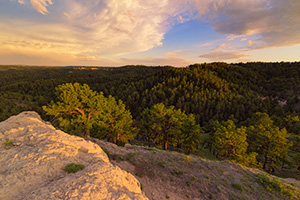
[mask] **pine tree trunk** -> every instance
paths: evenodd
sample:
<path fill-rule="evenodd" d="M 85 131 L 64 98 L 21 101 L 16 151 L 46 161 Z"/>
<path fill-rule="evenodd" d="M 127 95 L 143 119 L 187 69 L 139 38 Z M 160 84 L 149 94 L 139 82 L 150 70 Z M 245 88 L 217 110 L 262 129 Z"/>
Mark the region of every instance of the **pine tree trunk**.
<path fill-rule="evenodd" d="M 84 136 L 85 138 L 89 138 L 90 136 L 90 131 L 91 130 L 87 129 Z"/>
<path fill-rule="evenodd" d="M 164 150 L 167 150 L 167 144 L 168 146 L 166 139 L 164 142 Z"/>
<path fill-rule="evenodd" d="M 265 158 L 263 166 L 264 171 L 266 168 L 267 163 L 268 159 L 268 157 L 266 153 Z"/>
<path fill-rule="evenodd" d="M 148 137 L 147 141 L 148 139 L 148 147 L 151 147 L 151 141 Z"/>

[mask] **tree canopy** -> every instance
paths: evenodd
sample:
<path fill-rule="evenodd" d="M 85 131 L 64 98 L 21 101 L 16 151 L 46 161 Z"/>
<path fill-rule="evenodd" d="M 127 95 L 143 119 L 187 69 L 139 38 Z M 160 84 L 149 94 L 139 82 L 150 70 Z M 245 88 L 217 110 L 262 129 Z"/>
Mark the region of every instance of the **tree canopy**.
<path fill-rule="evenodd" d="M 56 94 L 59 101 L 56 104 L 52 101 L 50 105 L 42 107 L 48 114 L 57 117 L 60 123 L 60 126 L 64 127 L 65 131 L 75 134 L 83 135 L 86 137 L 90 137 L 90 131 L 93 127 L 96 133 L 99 128 L 103 132 L 101 136 L 110 139 L 115 143 L 119 140 L 125 141 L 134 137 L 135 132 L 132 126 L 132 117 L 129 111 L 125 109 L 125 106 L 120 99 L 118 102 L 111 96 L 105 98 L 102 92 L 99 93 L 91 90 L 87 84 L 71 83 L 67 83 L 61 85 L 56 88 Z M 98 135 L 93 133 L 95 137 Z"/>
<path fill-rule="evenodd" d="M 241 155 L 245 154 L 247 150 L 248 144 L 246 140 L 247 138 L 246 129 L 245 127 L 237 128 L 232 120 L 228 120 L 222 125 L 218 128 L 217 129 L 214 135 L 213 150 L 215 150 L 218 157 L 219 156 L 225 158 L 234 160 L 235 158 L 236 160 L 239 155 Z"/>
<path fill-rule="evenodd" d="M 273 124 L 273 122 L 270 118 L 268 114 L 264 113 L 256 113 L 256 115 L 252 121 L 252 125 L 247 130 L 249 137 L 248 136 L 249 146 L 249 150 L 258 153 L 258 159 L 262 164 L 264 169 L 269 170 L 273 170 L 278 164 L 286 159 L 289 150 L 292 144 L 288 139 L 289 135 L 285 128 L 281 129 Z"/>
<path fill-rule="evenodd" d="M 163 145 L 163 149 L 167 149 L 169 143 L 173 146 L 182 144 L 186 146 L 189 152 L 195 149 L 199 142 L 200 138 L 200 126 L 196 124 L 194 114 L 187 115 L 179 109 L 175 109 L 174 106 L 166 107 L 164 104 L 160 103 L 155 105 L 150 109 L 148 108 L 143 111 L 140 123 L 144 133 L 150 144 L 151 140 L 155 140 L 159 143 Z"/>

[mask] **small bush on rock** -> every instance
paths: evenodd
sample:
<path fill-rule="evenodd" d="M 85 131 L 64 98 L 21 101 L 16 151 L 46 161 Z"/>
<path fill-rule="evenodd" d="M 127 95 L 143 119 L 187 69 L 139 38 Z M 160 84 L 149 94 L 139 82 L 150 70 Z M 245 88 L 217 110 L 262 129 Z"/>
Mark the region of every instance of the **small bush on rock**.
<path fill-rule="evenodd" d="M 84 165 L 77 164 L 73 163 L 70 163 L 66 165 L 64 169 L 64 171 L 70 173 L 74 173 L 83 169 L 84 169 Z"/>
<path fill-rule="evenodd" d="M 3 143 L 8 146 L 12 146 L 14 141 L 12 140 L 8 140 Z"/>

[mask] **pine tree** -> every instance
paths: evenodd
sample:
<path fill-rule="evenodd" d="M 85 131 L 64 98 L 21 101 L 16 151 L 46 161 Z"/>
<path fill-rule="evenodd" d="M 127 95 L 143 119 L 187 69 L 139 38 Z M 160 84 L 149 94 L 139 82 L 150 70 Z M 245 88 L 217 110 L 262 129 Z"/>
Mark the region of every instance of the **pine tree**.
<path fill-rule="evenodd" d="M 50 105 L 42 107 L 48 114 L 57 117 L 60 123 L 60 126 L 64 127 L 64 131 L 74 134 L 84 135 L 86 137 L 90 137 L 90 130 L 93 128 L 92 136 L 103 138 L 107 138 L 111 140 L 115 143 L 119 140 L 125 142 L 129 139 L 132 139 L 136 133 L 132 127 L 133 120 L 129 111 L 125 109 L 125 106 L 120 99 L 117 103 L 114 97 L 110 96 L 107 99 L 102 92 L 98 93 L 91 90 L 87 84 L 71 83 L 67 83 L 57 87 L 56 92 L 59 101 L 55 103 L 52 101 Z"/>
<path fill-rule="evenodd" d="M 189 114 L 184 116 L 182 130 L 181 134 L 182 136 L 182 142 L 187 149 L 189 154 L 193 151 L 195 151 L 200 142 L 201 138 L 201 133 L 200 135 L 201 130 L 200 126 L 196 124 L 195 117 L 193 114 Z"/>
<path fill-rule="evenodd" d="M 213 140 L 213 148 L 218 156 L 223 158 L 235 160 L 240 155 L 242 155 L 246 153 L 248 144 L 246 141 L 247 136 L 246 133 L 246 129 L 245 127 L 237 128 L 232 120 L 228 120 L 216 130 Z"/>
<path fill-rule="evenodd" d="M 264 169 L 269 171 L 274 170 L 276 166 L 286 159 L 289 149 L 292 145 L 288 140 L 289 135 L 285 129 L 280 129 L 274 125 L 268 114 L 264 113 L 256 113 L 256 115 L 252 122 L 253 125 L 248 128 L 248 134 L 249 150 L 258 153 L 258 159 L 262 164 Z"/>
<path fill-rule="evenodd" d="M 98 93 L 91 90 L 87 84 L 82 85 L 78 83 L 68 83 L 61 85 L 56 88 L 56 94 L 59 100 L 56 104 L 52 101 L 50 105 L 46 106 L 42 106 L 48 115 L 52 115 L 59 118 L 60 126 L 65 127 L 65 131 L 75 134 L 82 134 L 86 137 L 90 137 L 90 130 L 92 126 L 96 121 L 97 117 L 103 112 L 101 106 L 104 99 L 103 95 L 99 95 Z"/>

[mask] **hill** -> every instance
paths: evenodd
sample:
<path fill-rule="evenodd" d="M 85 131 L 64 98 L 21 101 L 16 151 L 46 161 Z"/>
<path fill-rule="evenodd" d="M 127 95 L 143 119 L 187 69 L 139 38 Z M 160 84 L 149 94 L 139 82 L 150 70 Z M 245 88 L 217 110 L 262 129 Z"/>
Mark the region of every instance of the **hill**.
<path fill-rule="evenodd" d="M 5 121 L 0 123 L 0 139 L 1 143 L 0 150 L 1 157 L 0 198 L 4 200 L 13 199 L 148 199 L 172 199 L 176 200 L 189 199 L 291 199 L 300 199 L 300 182 L 294 179 L 284 179 L 268 175 L 260 170 L 248 168 L 228 161 L 213 161 L 194 156 L 189 156 L 175 152 L 163 151 L 155 148 L 127 145 L 120 147 L 107 142 L 95 139 L 88 141 L 78 137 L 69 135 L 54 128 L 51 124 L 43 122 L 35 112 L 24 112 Z M 68 173 L 65 166 L 70 163 L 82 164 L 84 168 L 75 173 Z M 104 151 L 98 146 L 102 147 Z"/>
<path fill-rule="evenodd" d="M 246 130 L 248 147 L 245 154 L 258 153 L 257 161 L 269 172 L 282 177 L 290 177 L 299 179 L 300 159 L 300 78 L 300 62 L 287 63 L 257 63 L 243 63 L 229 64 L 223 63 L 195 64 L 184 68 L 162 67 L 130 66 L 115 68 L 61 67 L 62 68 L 12 66 L 0 66 L 4 69 L 0 72 L 0 121 L 26 110 L 33 110 L 39 113 L 44 120 L 51 121 L 56 127 L 60 128 L 57 122 L 57 118 L 47 116 L 41 107 L 57 100 L 55 87 L 64 83 L 75 83 L 88 84 L 93 91 L 102 92 L 106 97 L 111 95 L 117 100 L 121 100 L 132 115 L 134 128 L 139 131 L 136 137 L 139 143 L 155 145 L 160 149 L 159 137 L 153 138 L 148 137 L 146 129 L 142 122 L 142 112 L 158 103 L 178 109 L 187 114 L 194 114 L 196 124 L 202 126 L 197 136 L 201 136 L 194 145 L 197 155 L 206 153 L 209 158 L 217 156 L 220 160 L 225 158 L 213 149 L 215 147 L 214 134 L 221 127 L 227 127 L 222 131 L 227 130 L 229 121 L 237 130 Z M 274 137 L 265 138 L 259 141 L 255 135 L 261 132 L 259 126 L 266 126 L 271 125 L 262 137 L 267 137 L 268 130 L 274 134 L 280 131 L 286 145 L 276 145 L 285 148 L 276 148 L 272 155 L 264 153 L 260 146 L 265 147 Z M 188 152 L 185 142 L 179 141 L 169 145 L 168 148 L 182 152 Z M 104 139 L 97 127 L 91 130 L 91 136 Z M 266 116 L 265 119 L 258 119 L 258 116 Z M 261 141 L 267 141 L 261 146 Z"/>
<path fill-rule="evenodd" d="M 238 164 L 227 161 L 214 161 L 195 156 L 190 156 L 176 152 L 159 150 L 160 149 L 128 145 L 122 148 L 114 144 L 92 138 L 92 141 L 101 146 L 108 155 L 113 164 L 131 173 L 139 180 L 146 195 L 150 199 L 171 199 L 175 200 L 192 199 L 196 200 L 217 199 L 227 200 L 238 199 L 251 199 L 255 200 L 264 199 L 300 199 L 300 181 L 293 179 L 284 179 L 269 175 L 262 171 L 256 169 L 248 168 Z"/>

